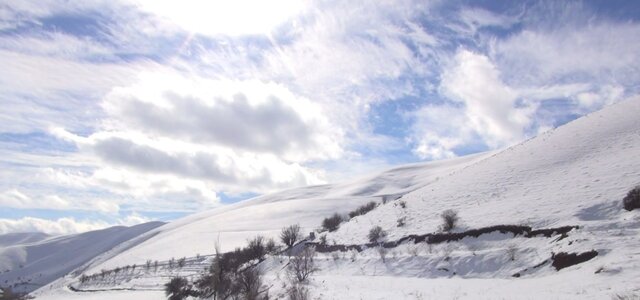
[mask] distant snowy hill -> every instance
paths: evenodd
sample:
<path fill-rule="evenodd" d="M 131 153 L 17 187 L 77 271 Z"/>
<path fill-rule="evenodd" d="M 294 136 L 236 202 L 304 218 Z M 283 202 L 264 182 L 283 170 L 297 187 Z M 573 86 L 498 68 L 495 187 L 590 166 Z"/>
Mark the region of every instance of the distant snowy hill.
<path fill-rule="evenodd" d="M 15 245 L 31 243 L 37 242 L 45 239 L 50 236 L 44 233 L 38 232 L 28 232 L 22 233 L 9 233 L 0 235 L 0 247 L 5 247 Z"/>
<path fill-rule="evenodd" d="M 320 270 L 309 282 L 312 299 L 606 299 L 619 295 L 638 295 L 640 272 L 640 212 L 622 210 L 621 200 L 640 180 L 640 99 L 633 99 L 610 106 L 505 150 L 449 160 L 404 166 L 350 183 L 301 188 L 268 195 L 184 218 L 149 231 L 95 258 L 70 275 L 36 291 L 34 295 L 43 299 L 164 299 L 163 284 L 174 275 L 195 278 L 208 264 L 217 240 L 225 252 L 245 244 L 246 240 L 258 234 L 275 237 L 282 226 L 298 223 L 308 232 L 318 228 L 323 218 L 335 212 L 344 214 L 369 201 L 375 201 L 379 205 L 370 212 L 342 223 L 337 231 L 324 234 L 330 246 L 318 247 L 317 263 Z M 289 259 L 282 257 L 268 257 L 259 267 L 265 272 L 265 283 L 272 298 L 285 298 L 286 276 L 283 272 Z M 95 275 L 99 272 L 159 260 L 156 268 L 135 268 L 83 284 L 78 281 L 79 274 Z M 452 234 L 444 234 L 439 231 L 441 213 L 448 209 L 457 210 L 461 221 Z M 388 233 L 384 247 L 368 245 L 367 232 L 377 225 Z M 589 256 L 589 261 L 559 269 L 557 262 L 563 253 Z M 186 257 L 186 265 L 180 268 L 170 267 L 169 259 Z M 507 225 L 500 230 L 490 228 L 498 225 Z M 75 292 L 71 289 L 94 292 Z"/>
<path fill-rule="evenodd" d="M 28 292 L 38 288 L 64 275 L 80 266 L 97 255 L 103 253 L 117 245 L 163 224 L 162 222 L 151 222 L 130 227 L 120 226 L 78 234 L 54 237 L 50 237 L 41 233 L 20 233 L 0 235 L 0 281 L 3 286 L 11 286 L 15 291 Z"/>

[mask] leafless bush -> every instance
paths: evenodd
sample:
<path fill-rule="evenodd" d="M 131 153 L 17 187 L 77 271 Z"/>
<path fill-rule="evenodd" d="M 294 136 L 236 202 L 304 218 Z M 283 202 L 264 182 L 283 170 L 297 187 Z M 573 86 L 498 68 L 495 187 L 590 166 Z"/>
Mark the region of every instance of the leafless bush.
<path fill-rule="evenodd" d="M 280 247 L 278 246 L 273 238 L 269 238 L 267 241 L 265 245 L 265 249 L 266 253 L 270 254 L 274 254 L 278 252 Z"/>
<path fill-rule="evenodd" d="M 406 217 L 402 217 L 397 219 L 397 227 L 402 227 L 406 225 Z"/>
<path fill-rule="evenodd" d="M 331 217 L 326 218 L 323 220 L 322 225 L 323 229 L 330 231 L 334 231 L 338 229 L 343 219 L 338 213 L 334 213 Z"/>
<path fill-rule="evenodd" d="M 301 229 L 299 225 L 298 224 L 294 224 L 287 227 L 283 228 L 280 234 L 280 239 L 284 245 L 285 244 L 288 247 L 292 247 L 297 241 L 301 239 L 301 235 L 300 233 Z"/>
<path fill-rule="evenodd" d="M 518 250 L 516 245 L 512 244 L 509 244 L 506 250 L 507 257 L 512 261 L 515 261 L 517 252 Z"/>
<path fill-rule="evenodd" d="M 263 236 L 259 235 L 248 241 L 248 245 L 245 249 L 247 255 L 250 260 L 256 259 L 260 260 L 263 259 L 266 253 L 265 240 Z"/>
<path fill-rule="evenodd" d="M 368 234 L 368 238 L 370 242 L 375 243 L 375 242 L 379 242 L 387 236 L 387 234 L 380 226 L 376 226 L 372 228 Z"/>
<path fill-rule="evenodd" d="M 377 249 L 378 255 L 379 253 L 380 259 L 384 262 L 386 262 L 386 256 L 388 252 L 389 251 L 385 248 L 381 246 L 378 246 Z"/>
<path fill-rule="evenodd" d="M 458 213 L 454 210 L 445 210 L 441 215 L 442 220 L 443 222 L 441 226 L 441 230 L 445 232 L 449 232 L 455 228 L 459 220 Z"/>
<path fill-rule="evenodd" d="M 630 211 L 634 209 L 640 208 L 640 186 L 638 186 L 633 189 L 629 191 L 627 195 L 623 200 L 623 205 L 624 209 Z"/>
<path fill-rule="evenodd" d="M 237 282 L 239 294 L 243 295 L 242 299 L 251 300 L 257 300 L 261 292 L 260 288 L 262 285 L 262 274 L 258 267 L 253 267 L 255 268 L 250 268 L 242 272 L 238 275 Z"/>
<path fill-rule="evenodd" d="M 306 282 L 309 276 L 319 270 L 315 267 L 314 258 L 315 254 L 315 250 L 311 247 L 307 247 L 299 253 L 291 258 L 287 269 L 287 273 L 293 282 L 301 283 Z"/>
<path fill-rule="evenodd" d="M 309 298 L 309 294 L 308 289 L 304 286 L 300 284 L 294 284 L 288 291 L 288 296 L 289 300 L 308 300 Z"/>
<path fill-rule="evenodd" d="M 327 245 L 327 239 L 326 234 L 324 234 L 320 236 L 319 244 L 320 243 L 322 245 Z"/>
<path fill-rule="evenodd" d="M 353 218 L 357 216 L 363 215 L 369 212 L 374 209 L 378 205 L 373 201 L 370 202 L 359 207 L 353 211 L 349 212 L 349 218 Z"/>
<path fill-rule="evenodd" d="M 633 293 L 627 293 L 625 294 L 616 294 L 611 296 L 612 300 L 640 300 L 640 295 Z"/>
<path fill-rule="evenodd" d="M 193 289 L 192 291 L 191 285 L 187 279 L 183 277 L 173 277 L 169 282 L 165 284 L 165 294 L 169 300 L 181 300 L 186 298 L 194 294 Z"/>

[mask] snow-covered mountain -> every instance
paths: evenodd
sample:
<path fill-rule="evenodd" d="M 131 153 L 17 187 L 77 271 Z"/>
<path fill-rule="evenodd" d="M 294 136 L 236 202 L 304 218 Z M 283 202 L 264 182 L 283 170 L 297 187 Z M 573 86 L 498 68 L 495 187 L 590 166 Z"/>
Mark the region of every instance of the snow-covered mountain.
<path fill-rule="evenodd" d="M 640 293 L 636 278 L 640 278 L 640 212 L 622 210 L 621 200 L 630 189 L 640 183 L 640 99 L 632 99 L 611 106 L 504 150 L 448 160 L 404 166 L 354 182 L 301 188 L 268 195 L 190 216 L 148 231 L 92 259 L 75 272 L 35 292 L 37 298 L 50 299 L 94 298 L 99 299 L 164 299 L 162 286 L 170 277 L 178 275 L 195 277 L 207 264 L 217 241 L 225 252 L 245 244 L 247 239 L 259 234 L 274 238 L 283 226 L 298 223 L 308 232 L 318 228 L 322 220 L 335 212 L 346 213 L 367 202 L 374 201 L 379 205 L 370 212 L 347 221 L 335 232 L 323 233 L 331 247 L 318 248 L 317 263 L 320 270 L 312 277 L 309 287 L 313 299 L 461 299 L 601 299 Z M 284 297 L 286 278 L 283 273 L 287 259 L 283 257 L 270 257 L 261 264 L 270 295 L 276 298 Z M 442 235 L 433 238 L 442 222 L 439 215 L 447 209 L 457 210 L 460 220 L 456 239 Z M 143 266 L 148 261 L 159 261 L 159 267 L 133 268 L 109 278 L 83 284 L 78 283 L 79 274 L 89 275 L 133 265 Z M 555 265 L 559 253 L 592 253 L 596 256 L 585 262 L 559 270 Z M 367 247 L 367 234 L 373 226 L 379 226 L 387 232 L 388 248 Z M 168 259 L 186 257 L 185 267 L 167 268 Z M 499 225 L 507 225 L 524 232 L 490 230 L 472 231 Z M 570 226 L 565 235 L 549 229 Z M 69 286 L 93 293 L 70 291 Z"/>
<path fill-rule="evenodd" d="M 130 227 L 120 226 L 78 234 L 53 237 L 40 233 L 19 233 L 0 235 L 0 280 L 3 286 L 10 286 L 14 291 L 23 292 L 30 292 L 72 271 L 96 256 L 103 253 L 117 245 L 163 224 L 162 222 L 150 222 Z"/>

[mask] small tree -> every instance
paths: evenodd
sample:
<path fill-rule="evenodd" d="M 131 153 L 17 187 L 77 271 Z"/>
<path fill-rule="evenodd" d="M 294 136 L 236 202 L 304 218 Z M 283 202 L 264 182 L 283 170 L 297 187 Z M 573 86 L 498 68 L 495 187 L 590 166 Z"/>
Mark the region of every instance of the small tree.
<path fill-rule="evenodd" d="M 372 228 L 369 233 L 368 236 L 369 241 L 373 243 L 379 242 L 386 237 L 387 233 L 379 226 L 376 226 Z"/>
<path fill-rule="evenodd" d="M 250 268 L 240 273 L 237 279 L 238 289 L 240 293 L 243 296 L 242 299 L 251 300 L 257 300 L 260 293 L 260 288 L 262 285 L 262 280 L 261 273 L 257 266 L 253 268 Z"/>
<path fill-rule="evenodd" d="M 273 238 L 269 238 L 265 245 L 265 251 L 269 254 L 274 254 L 278 252 L 279 250 L 279 248 Z"/>
<path fill-rule="evenodd" d="M 201 275 L 199 279 L 195 282 L 198 292 L 198 296 L 203 298 L 226 299 L 230 296 L 235 293 L 233 282 L 233 278 L 234 270 L 229 261 L 224 255 L 220 253 L 219 245 L 216 245 L 215 249 L 216 253 L 212 263 L 206 272 Z"/>
<path fill-rule="evenodd" d="M 453 230 L 456 226 L 459 220 L 458 213 L 454 210 L 448 209 L 450 210 L 445 210 L 441 215 L 442 220 L 443 222 L 441 226 L 442 231 L 447 232 Z"/>
<path fill-rule="evenodd" d="M 186 262 L 186 257 L 183 257 L 178 260 L 177 264 L 179 268 L 183 268 L 185 266 Z"/>
<path fill-rule="evenodd" d="M 249 259 L 256 259 L 260 260 L 264 258 L 264 256 L 266 253 L 265 240 L 263 236 L 259 235 L 248 241 L 248 245 L 246 249 L 247 254 Z"/>
<path fill-rule="evenodd" d="M 306 281 L 310 275 L 318 270 L 315 266 L 314 259 L 315 254 L 315 250 L 311 247 L 307 247 L 301 251 L 301 252 L 294 256 L 290 259 L 288 268 L 287 272 L 292 281 L 299 283 L 302 283 Z"/>
<path fill-rule="evenodd" d="M 325 230 L 331 231 L 334 231 L 338 229 L 343 219 L 338 213 L 334 213 L 331 217 L 323 219 L 322 226 Z"/>
<path fill-rule="evenodd" d="M 192 295 L 193 291 L 192 292 L 191 286 L 186 278 L 182 277 L 173 277 L 169 282 L 165 284 L 165 295 L 169 297 L 170 300 L 181 300 L 186 298 L 191 295 Z"/>
<path fill-rule="evenodd" d="M 301 235 L 300 233 L 301 229 L 299 225 L 298 224 L 294 224 L 287 227 L 283 228 L 280 234 L 280 239 L 282 242 L 284 244 L 289 248 L 293 246 L 297 241 L 301 239 Z"/>
<path fill-rule="evenodd" d="M 627 196 L 623 199 L 623 208 L 629 211 L 640 208 L 640 186 L 637 186 L 628 192 Z"/>

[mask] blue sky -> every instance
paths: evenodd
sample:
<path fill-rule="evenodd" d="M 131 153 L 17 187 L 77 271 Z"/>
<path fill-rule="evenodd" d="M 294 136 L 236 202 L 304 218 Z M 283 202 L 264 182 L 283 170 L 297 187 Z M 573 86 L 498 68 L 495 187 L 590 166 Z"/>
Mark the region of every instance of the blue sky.
<path fill-rule="evenodd" d="M 634 1 L 240 1 L 166 1 L 138 0 L 69 2 L 60 0 L 2 2 L 0 10 L 0 233 L 38 230 L 56 234 L 79 232 L 114 225 L 129 225 L 152 220 L 167 220 L 282 189 L 348 179 L 398 164 L 451 158 L 481 151 L 504 148 L 613 103 L 638 94 L 640 85 L 640 5 Z"/>

